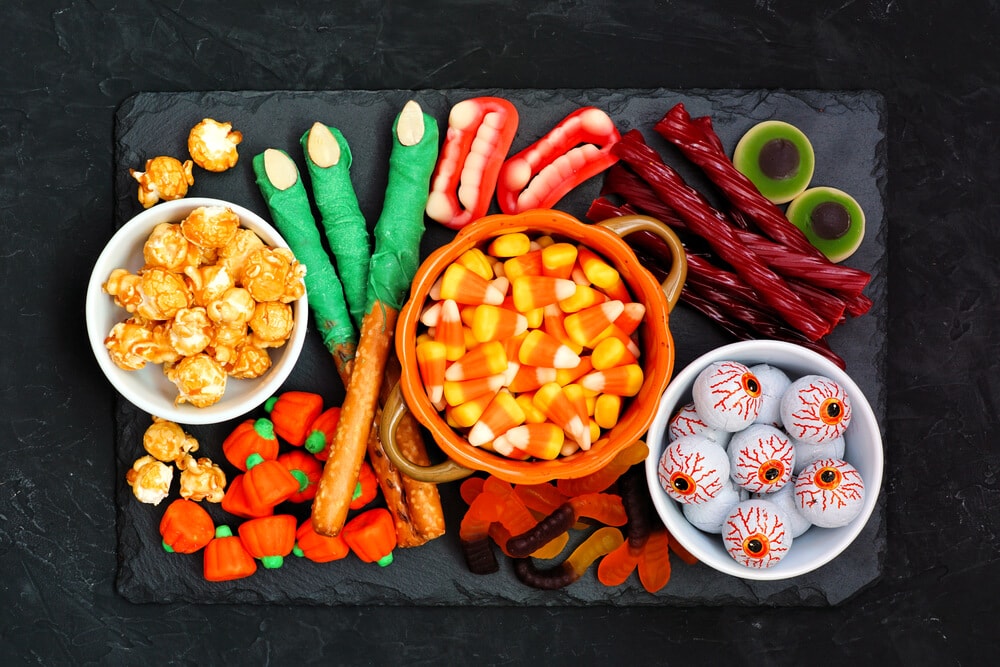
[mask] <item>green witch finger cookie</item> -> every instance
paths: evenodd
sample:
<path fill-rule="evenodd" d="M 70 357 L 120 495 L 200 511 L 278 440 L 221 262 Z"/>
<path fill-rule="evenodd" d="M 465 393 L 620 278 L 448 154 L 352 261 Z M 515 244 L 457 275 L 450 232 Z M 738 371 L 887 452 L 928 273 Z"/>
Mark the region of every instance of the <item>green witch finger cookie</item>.
<path fill-rule="evenodd" d="M 305 278 L 308 302 L 325 345 L 340 365 L 353 358 L 357 340 L 357 334 L 351 319 L 340 280 L 334 267 L 322 247 L 316 222 L 312 214 L 308 197 L 296 166 L 287 153 L 277 149 L 267 149 L 252 160 L 258 186 L 278 229 L 291 248 L 296 257 L 307 269 Z"/>
<path fill-rule="evenodd" d="M 340 131 L 317 122 L 300 139 L 311 184 L 313 199 L 320 214 L 328 244 L 336 262 L 336 267 L 352 318 L 359 329 L 367 306 L 367 286 L 371 249 L 366 222 L 360 209 L 350 176 L 352 154 L 348 143 Z"/>

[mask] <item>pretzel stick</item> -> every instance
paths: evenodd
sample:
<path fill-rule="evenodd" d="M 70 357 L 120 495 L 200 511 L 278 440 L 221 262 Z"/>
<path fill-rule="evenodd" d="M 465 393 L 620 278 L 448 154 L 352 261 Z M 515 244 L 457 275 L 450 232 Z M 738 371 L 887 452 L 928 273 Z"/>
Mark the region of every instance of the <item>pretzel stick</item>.
<path fill-rule="evenodd" d="M 333 536 L 339 534 L 345 522 L 351 497 L 373 424 L 380 389 L 397 317 L 419 262 L 419 245 L 424 231 L 423 212 L 428 194 L 430 175 L 436 161 L 438 136 L 436 120 L 421 111 L 419 105 L 410 100 L 398 115 L 393 126 L 394 141 L 390 157 L 389 177 L 383 209 L 375 228 L 375 251 L 370 261 L 368 289 L 368 309 L 363 319 L 357 352 L 330 455 L 325 464 L 313 505 L 312 522 L 317 533 Z"/>
<path fill-rule="evenodd" d="M 414 529 L 424 542 L 440 536 L 445 533 L 445 522 L 439 492 L 436 484 L 418 481 L 400 472 L 410 519 Z M 401 417 L 395 434 L 397 446 L 402 456 L 419 465 L 429 466 L 431 461 L 424 443 L 419 424 L 411 412 L 405 411 Z M 398 358 L 392 357 L 388 361 L 380 399 L 385 401 L 391 389 L 399 382 L 401 370 Z"/>

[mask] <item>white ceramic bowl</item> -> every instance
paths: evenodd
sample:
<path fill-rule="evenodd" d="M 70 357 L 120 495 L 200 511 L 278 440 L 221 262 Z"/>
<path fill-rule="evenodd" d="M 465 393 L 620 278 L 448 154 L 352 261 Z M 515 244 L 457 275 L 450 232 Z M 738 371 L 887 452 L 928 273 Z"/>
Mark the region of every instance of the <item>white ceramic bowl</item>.
<path fill-rule="evenodd" d="M 227 206 L 239 216 L 243 226 L 252 230 L 267 244 L 274 247 L 287 247 L 287 243 L 270 224 L 254 212 L 232 203 L 210 198 L 185 198 L 160 203 L 138 214 L 115 233 L 97 260 L 88 285 L 86 300 L 86 315 L 88 335 L 95 356 L 103 372 L 119 393 L 137 407 L 150 414 L 183 424 L 208 424 L 226 421 L 251 411 L 277 392 L 292 370 L 301 351 L 308 323 L 307 300 L 305 296 L 293 303 L 294 328 L 289 339 L 283 347 L 269 349 L 273 365 L 263 377 L 248 380 L 228 379 L 225 394 L 219 402 L 207 407 L 199 408 L 186 404 L 174 405 L 177 387 L 166 378 L 160 365 L 148 364 L 141 370 L 127 371 L 120 368 L 112 361 L 104 344 L 105 339 L 115 324 L 129 317 L 128 313 L 113 302 L 113 298 L 101 289 L 113 269 L 124 268 L 134 273 L 143 266 L 142 247 L 154 227 L 161 222 L 179 222 L 195 209 L 202 206 Z"/>
<path fill-rule="evenodd" d="M 795 344 L 764 340 L 750 340 L 723 346 L 701 356 L 677 374 L 661 397 L 659 409 L 646 438 L 651 451 L 646 461 L 647 482 L 656 510 L 673 537 L 703 563 L 723 573 L 750 580 L 779 580 L 798 576 L 816 569 L 838 556 L 858 535 L 870 517 L 878 499 L 883 475 L 883 448 L 879 425 L 868 401 L 856 383 L 841 369 L 820 355 Z M 819 374 L 833 379 L 846 389 L 852 405 L 852 420 L 845 434 L 845 459 L 858 469 L 865 484 L 865 496 L 863 510 L 849 525 L 832 529 L 810 527 L 807 532 L 794 539 L 790 549 L 780 562 L 770 568 L 754 569 L 739 564 L 726 552 L 721 535 L 704 532 L 691 525 L 684 516 L 681 507 L 665 493 L 658 480 L 657 465 L 666 445 L 668 422 L 676 410 L 691 401 L 693 383 L 700 371 L 713 362 L 733 360 L 749 366 L 766 363 L 784 370 L 792 380 L 807 374 Z"/>

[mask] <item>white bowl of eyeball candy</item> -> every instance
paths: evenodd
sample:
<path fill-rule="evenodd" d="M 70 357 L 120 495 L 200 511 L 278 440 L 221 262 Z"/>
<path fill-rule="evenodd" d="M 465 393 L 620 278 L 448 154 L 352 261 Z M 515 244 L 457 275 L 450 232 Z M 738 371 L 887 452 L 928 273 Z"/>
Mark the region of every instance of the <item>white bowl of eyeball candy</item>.
<path fill-rule="evenodd" d="M 651 451 L 646 461 L 647 483 L 656 509 L 673 538 L 704 564 L 723 573 L 749 580 L 779 580 L 803 575 L 833 560 L 855 540 L 873 513 L 880 491 L 884 460 L 881 433 L 875 414 L 860 388 L 845 371 L 818 354 L 795 344 L 766 340 L 750 340 L 723 346 L 703 355 L 678 372 L 665 391 L 646 439 Z"/>
<path fill-rule="evenodd" d="M 85 309 L 89 341 L 99 366 L 116 390 L 131 403 L 150 414 L 182 424 L 216 424 L 247 413 L 273 396 L 290 374 L 302 350 L 308 322 L 308 307 L 301 270 L 282 236 L 258 214 L 234 203 L 210 198 L 189 198 L 161 202 L 135 215 L 112 236 L 96 262 L 88 284 Z M 243 274 L 250 265 L 261 265 L 250 286 Z"/>

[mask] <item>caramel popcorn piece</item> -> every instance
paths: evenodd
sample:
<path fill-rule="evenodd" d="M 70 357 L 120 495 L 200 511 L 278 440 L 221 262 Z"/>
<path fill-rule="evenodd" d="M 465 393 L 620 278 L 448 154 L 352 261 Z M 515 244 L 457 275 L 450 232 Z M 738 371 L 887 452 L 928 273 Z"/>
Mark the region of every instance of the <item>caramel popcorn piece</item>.
<path fill-rule="evenodd" d="M 236 213 L 227 207 L 217 206 L 197 207 L 180 224 L 182 232 L 187 240 L 203 248 L 217 249 L 223 247 L 231 241 L 240 225 L 240 220 Z"/>
<path fill-rule="evenodd" d="M 152 330 L 133 320 L 126 320 L 115 325 L 105 339 L 104 344 L 112 361 L 120 368 L 124 370 L 140 370 L 145 366 L 148 360 L 144 352 L 147 347 L 154 345 Z"/>
<path fill-rule="evenodd" d="M 229 374 L 233 374 L 229 369 L 229 364 L 234 362 L 237 352 L 237 348 L 246 342 L 248 334 L 248 327 L 246 323 L 240 324 L 220 324 L 215 327 L 213 339 L 206 351 L 215 359 L 224 366 Z"/>
<path fill-rule="evenodd" d="M 149 208 L 162 200 L 173 200 L 183 198 L 194 181 L 192 170 L 194 165 L 190 159 L 182 163 L 175 158 L 168 156 L 158 156 L 145 161 L 145 171 L 129 170 L 130 175 L 139 183 L 138 192 L 138 200 L 144 208 Z"/>
<path fill-rule="evenodd" d="M 238 379 L 253 379 L 261 376 L 270 369 L 272 362 L 267 350 L 253 343 L 247 342 L 233 349 L 228 361 L 224 363 L 224 368 L 229 375 Z"/>
<path fill-rule="evenodd" d="M 256 301 L 247 289 L 240 287 L 234 287 L 226 291 L 221 298 L 209 303 L 206 307 L 207 314 L 214 322 L 228 326 L 246 324 L 253 315 L 256 305 Z"/>
<path fill-rule="evenodd" d="M 143 257 L 147 267 L 158 267 L 179 273 L 184 271 L 189 266 L 196 266 L 200 261 L 198 249 L 191 244 L 184 236 L 178 224 L 172 223 L 161 223 L 156 225 L 144 244 L 143 249 Z"/>
<path fill-rule="evenodd" d="M 193 297 L 193 303 L 198 306 L 204 306 L 223 297 L 226 292 L 235 286 L 234 273 L 224 264 L 220 263 L 203 266 L 186 268 L 184 272 Z"/>
<path fill-rule="evenodd" d="M 254 312 L 248 323 L 252 333 L 251 339 L 258 347 L 281 347 L 291 334 L 294 322 L 292 309 L 289 304 L 272 301 L 268 302 L 261 302 L 256 305 Z"/>
<path fill-rule="evenodd" d="M 304 283 L 305 267 L 297 262 L 289 249 L 264 247 L 250 254 L 240 277 L 240 282 L 251 294 L 256 301 L 276 301 L 291 302 L 304 295 Z"/>
<path fill-rule="evenodd" d="M 214 333 L 214 325 L 208 316 L 204 307 L 196 307 L 192 308 L 183 308 L 177 311 L 168 328 L 170 345 L 178 353 L 183 356 L 190 356 L 202 352 L 211 343 Z"/>
<path fill-rule="evenodd" d="M 240 276 L 246 264 L 248 256 L 253 252 L 265 246 L 264 243 L 256 233 L 249 229 L 241 227 L 227 244 L 218 250 L 218 262 L 225 265 L 233 276 Z"/>
<path fill-rule="evenodd" d="M 121 268 L 113 270 L 106 281 L 102 286 L 103 290 L 114 298 L 114 303 L 131 313 L 135 313 L 142 299 L 140 289 L 141 277 Z"/>
<path fill-rule="evenodd" d="M 182 308 L 190 307 L 192 300 L 192 294 L 181 276 L 161 268 L 153 267 L 142 272 L 139 288 L 141 299 L 136 309 L 139 315 L 150 320 L 169 320 Z"/>
<path fill-rule="evenodd" d="M 221 364 L 210 356 L 204 353 L 183 358 L 175 364 L 164 366 L 164 372 L 169 380 L 174 383 L 178 390 L 178 395 L 175 400 L 176 404 L 188 403 L 196 407 L 207 407 L 216 403 L 221 399 L 225 391 L 227 375 Z"/>
<path fill-rule="evenodd" d="M 178 463 L 191 452 L 198 450 L 199 444 L 197 440 L 184 431 L 182 427 L 174 422 L 153 416 L 153 422 L 146 430 L 143 437 L 143 446 L 147 453 L 159 461 L 166 463 Z"/>
<path fill-rule="evenodd" d="M 234 166 L 238 160 L 237 146 L 243 139 L 242 133 L 232 129 L 232 124 L 228 122 L 221 123 L 210 118 L 205 118 L 191 129 L 188 138 L 188 150 L 196 165 L 208 171 L 215 172 L 222 172 Z"/>
<path fill-rule="evenodd" d="M 173 468 L 158 460 L 149 454 L 136 460 L 131 468 L 126 474 L 126 480 L 132 489 L 133 494 L 140 502 L 157 505 L 168 496 L 173 476 Z"/>
<path fill-rule="evenodd" d="M 196 459 L 189 454 L 176 464 L 181 471 L 180 480 L 180 497 L 194 501 L 206 500 L 213 503 L 221 502 L 225 494 L 226 477 L 222 469 L 209 458 L 205 457 Z"/>

